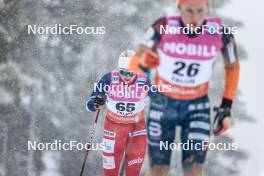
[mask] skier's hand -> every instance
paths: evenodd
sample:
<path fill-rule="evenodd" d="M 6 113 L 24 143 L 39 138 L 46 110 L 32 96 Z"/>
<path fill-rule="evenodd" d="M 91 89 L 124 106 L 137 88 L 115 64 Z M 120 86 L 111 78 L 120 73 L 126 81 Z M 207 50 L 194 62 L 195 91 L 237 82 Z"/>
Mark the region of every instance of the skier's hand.
<path fill-rule="evenodd" d="M 94 100 L 94 107 L 95 109 L 99 109 L 99 107 L 104 105 L 106 101 L 106 97 L 102 95 L 99 95 L 95 97 Z"/>
<path fill-rule="evenodd" d="M 231 125 L 231 113 L 230 108 L 224 107 L 216 108 L 215 106 L 214 110 L 216 113 L 216 115 L 214 121 L 214 125 L 213 123 L 214 127 L 213 132 L 215 136 L 217 136 L 221 135 L 228 130 Z"/>
<path fill-rule="evenodd" d="M 145 68 L 153 68 L 159 65 L 160 64 L 160 60 L 158 56 L 155 52 L 150 49 L 146 49 L 141 58 L 140 64 Z"/>

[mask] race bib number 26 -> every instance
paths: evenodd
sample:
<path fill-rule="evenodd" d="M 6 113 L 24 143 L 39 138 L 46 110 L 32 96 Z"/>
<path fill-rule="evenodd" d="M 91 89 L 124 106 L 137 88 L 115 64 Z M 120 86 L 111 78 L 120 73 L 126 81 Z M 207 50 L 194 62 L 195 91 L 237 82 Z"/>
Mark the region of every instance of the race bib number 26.
<path fill-rule="evenodd" d="M 158 73 L 161 78 L 170 82 L 176 85 L 187 86 L 196 86 L 206 82 L 210 79 L 212 71 L 212 64 L 214 60 L 215 59 L 205 60 L 184 59 L 178 58 L 174 58 L 164 55 L 166 54 L 161 54 L 160 59 L 161 59 L 160 64 L 158 68 Z"/>

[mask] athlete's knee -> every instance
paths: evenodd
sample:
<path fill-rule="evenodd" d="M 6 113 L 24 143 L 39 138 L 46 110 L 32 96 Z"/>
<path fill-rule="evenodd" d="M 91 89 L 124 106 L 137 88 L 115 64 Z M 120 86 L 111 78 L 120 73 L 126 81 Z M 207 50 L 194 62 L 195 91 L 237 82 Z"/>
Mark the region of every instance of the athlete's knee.
<path fill-rule="evenodd" d="M 152 166 L 149 172 L 149 175 L 147 176 L 167 176 L 169 172 L 169 166 L 167 165 L 155 165 L 157 166 Z"/>
<path fill-rule="evenodd" d="M 115 163 L 115 159 L 114 156 L 107 156 L 103 155 L 103 162 L 104 176 L 114 176 L 118 174 L 118 165 L 119 164 Z"/>
<path fill-rule="evenodd" d="M 202 176 L 203 172 L 202 174 L 203 170 L 203 164 L 199 163 L 191 162 L 192 158 L 191 156 L 189 161 L 186 161 L 186 163 L 183 163 L 183 168 L 184 176 Z M 191 163 L 188 163 L 189 162 Z"/>
<path fill-rule="evenodd" d="M 139 176 L 140 174 L 141 169 L 143 164 L 144 159 L 143 157 L 141 158 L 142 157 L 137 157 L 137 158 L 127 161 L 126 166 L 126 176 Z"/>
<path fill-rule="evenodd" d="M 195 171 L 193 172 L 201 173 L 203 164 L 205 161 L 207 152 L 207 148 L 202 149 L 201 147 L 201 149 L 187 150 L 183 150 L 182 155 L 182 166 L 184 171 L 186 171 L 186 173 Z M 196 145 L 194 144 L 198 144 L 201 142 L 197 142 L 193 144 Z M 199 174 L 198 176 L 200 176 Z"/>

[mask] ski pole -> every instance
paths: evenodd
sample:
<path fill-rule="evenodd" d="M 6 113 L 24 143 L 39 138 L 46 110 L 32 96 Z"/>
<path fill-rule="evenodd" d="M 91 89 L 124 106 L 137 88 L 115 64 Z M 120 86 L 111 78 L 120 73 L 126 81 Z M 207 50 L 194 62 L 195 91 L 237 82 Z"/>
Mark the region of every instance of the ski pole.
<path fill-rule="evenodd" d="M 86 149 L 86 153 L 84 159 L 81 170 L 80 175 L 81 176 L 83 175 L 84 170 L 88 156 L 90 149 L 91 144 L 94 136 L 97 123 L 100 111 L 100 110 L 99 108 L 96 112 L 96 115 L 93 127 L 91 131 L 90 140 L 88 144 L 88 148 Z"/>

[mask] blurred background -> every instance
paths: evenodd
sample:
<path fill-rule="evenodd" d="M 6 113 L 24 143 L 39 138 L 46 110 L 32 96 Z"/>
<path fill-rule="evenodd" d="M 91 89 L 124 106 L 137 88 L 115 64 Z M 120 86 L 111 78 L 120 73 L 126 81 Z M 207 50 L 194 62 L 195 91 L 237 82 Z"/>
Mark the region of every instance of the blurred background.
<path fill-rule="evenodd" d="M 177 14 L 175 0 L 110 0 L 106 1 L 78 0 L 0 0 L 0 176 L 71 176 L 79 174 L 85 151 L 27 151 L 27 140 L 42 142 L 53 142 L 58 139 L 66 142 L 74 140 L 84 143 L 88 141 L 90 130 L 93 124 L 94 114 L 85 111 L 85 102 L 91 92 L 93 85 L 103 74 L 116 68 L 117 59 L 121 51 L 128 48 L 134 49 L 147 29 L 155 20 L 164 15 Z M 263 113 L 261 108 L 264 88 L 263 78 L 264 72 L 262 54 L 261 31 L 264 27 L 263 20 L 263 2 L 255 0 L 250 1 L 228 0 L 213 0 L 210 9 L 210 15 L 223 17 L 226 26 L 238 26 L 238 33 L 235 37 L 239 48 L 239 57 L 241 61 L 241 76 L 238 94 L 234 104 L 233 115 L 233 127 L 227 134 L 214 140 L 214 142 L 236 142 L 239 146 L 239 151 L 209 151 L 205 170 L 206 176 L 264 176 L 264 162 L 262 146 L 264 142 L 261 135 L 264 124 Z M 80 26 L 104 26 L 106 33 L 102 35 L 35 35 L 27 33 L 27 25 L 54 26 L 56 23 L 65 26 L 73 24 Z M 222 97 L 224 72 L 222 60 L 220 56 L 214 67 L 215 72 L 212 79 L 210 95 L 212 105 L 219 105 Z M 102 163 L 99 151 L 92 151 L 89 156 L 85 174 L 89 176 L 102 175 Z M 172 161 L 170 175 L 181 175 L 180 154 L 175 152 Z M 96 132 L 95 142 L 101 142 L 102 131 L 103 113 L 101 113 Z M 142 171 L 142 176 L 148 167 L 146 163 Z"/>

